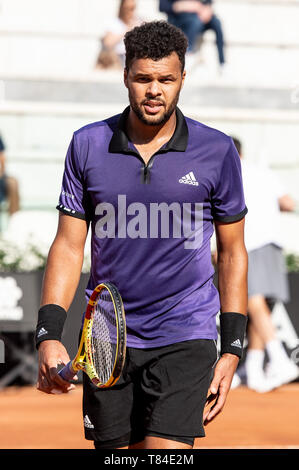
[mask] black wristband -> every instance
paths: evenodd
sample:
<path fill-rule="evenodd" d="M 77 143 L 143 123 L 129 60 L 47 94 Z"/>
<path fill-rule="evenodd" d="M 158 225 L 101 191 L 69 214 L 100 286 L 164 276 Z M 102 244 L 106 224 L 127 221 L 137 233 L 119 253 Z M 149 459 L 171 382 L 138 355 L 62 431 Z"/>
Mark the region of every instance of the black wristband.
<path fill-rule="evenodd" d="M 67 315 L 65 309 L 58 305 L 54 304 L 48 304 L 43 306 L 39 309 L 38 316 L 38 320 L 37 324 L 35 337 L 36 349 L 38 349 L 39 345 L 42 341 L 49 340 L 56 340 L 61 341 L 62 334 L 64 325 Z"/>
<path fill-rule="evenodd" d="M 222 355 L 228 353 L 236 355 L 240 358 L 242 357 L 244 336 L 245 336 L 247 321 L 247 316 L 239 313 L 232 312 L 220 313 L 220 327 L 221 349 L 220 354 Z"/>

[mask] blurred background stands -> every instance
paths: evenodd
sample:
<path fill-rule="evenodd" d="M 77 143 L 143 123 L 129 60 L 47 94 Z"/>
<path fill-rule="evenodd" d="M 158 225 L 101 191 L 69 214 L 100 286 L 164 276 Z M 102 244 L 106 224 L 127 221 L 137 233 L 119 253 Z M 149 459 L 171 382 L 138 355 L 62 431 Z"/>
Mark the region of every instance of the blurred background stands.
<path fill-rule="evenodd" d="M 109 22 L 117 15 L 119 2 L 114 0 L 108 2 L 69 0 L 38 1 L 0 0 L 0 129 L 7 145 L 8 172 L 19 180 L 22 210 L 48 210 L 53 211 L 59 194 L 65 153 L 73 131 L 88 123 L 121 111 L 127 103 L 126 89 L 121 86 L 122 72 L 96 70 L 96 61 L 99 52 L 100 40 Z M 217 53 L 214 43 L 215 37 L 212 31 L 205 33 L 197 69 L 187 78 L 180 105 L 185 113 L 207 124 L 240 137 L 244 142 L 244 155 L 250 160 L 268 163 L 279 175 L 295 199 L 298 199 L 299 155 L 297 132 L 299 120 L 299 37 L 298 33 L 299 5 L 298 0 L 214 0 L 214 9 L 221 19 L 226 41 L 227 69 L 222 77 L 217 74 Z M 137 14 L 147 20 L 167 18 L 158 9 L 158 0 L 138 0 Z M 291 251 L 298 250 L 295 233 L 299 230 L 298 218 L 284 214 L 283 219 L 286 229 L 286 247 Z"/>

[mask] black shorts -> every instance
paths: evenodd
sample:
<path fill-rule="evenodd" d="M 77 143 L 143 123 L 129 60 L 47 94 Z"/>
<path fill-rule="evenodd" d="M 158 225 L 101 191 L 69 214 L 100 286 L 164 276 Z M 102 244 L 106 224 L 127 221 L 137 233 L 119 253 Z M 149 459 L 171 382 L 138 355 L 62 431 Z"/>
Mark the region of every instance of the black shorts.
<path fill-rule="evenodd" d="M 176 343 L 165 347 L 147 349 L 127 348 L 125 367 L 119 381 L 112 387 L 105 389 L 100 389 L 93 385 L 86 374 L 83 374 L 83 411 L 85 435 L 86 439 L 95 441 L 95 448 L 111 449 L 122 447 L 142 441 L 147 435 L 152 435 L 186 443 L 193 446 L 195 437 L 204 437 L 203 418 L 203 411 L 213 372 L 213 368 L 217 361 L 217 349 L 215 340 L 199 339 Z"/>

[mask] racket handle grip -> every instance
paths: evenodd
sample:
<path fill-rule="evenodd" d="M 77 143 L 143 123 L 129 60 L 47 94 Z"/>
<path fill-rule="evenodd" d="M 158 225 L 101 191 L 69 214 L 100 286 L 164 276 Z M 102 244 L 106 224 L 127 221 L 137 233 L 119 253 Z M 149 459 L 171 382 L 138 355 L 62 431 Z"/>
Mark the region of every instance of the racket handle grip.
<path fill-rule="evenodd" d="M 73 379 L 77 372 L 78 371 L 74 370 L 72 363 L 72 360 L 68 362 L 58 373 L 61 377 L 62 378 L 67 381 L 71 381 Z"/>

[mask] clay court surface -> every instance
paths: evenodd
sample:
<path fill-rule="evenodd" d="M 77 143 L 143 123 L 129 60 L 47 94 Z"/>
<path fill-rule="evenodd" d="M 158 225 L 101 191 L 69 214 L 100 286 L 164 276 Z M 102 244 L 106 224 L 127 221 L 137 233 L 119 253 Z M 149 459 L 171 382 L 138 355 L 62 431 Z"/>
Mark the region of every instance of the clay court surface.
<path fill-rule="evenodd" d="M 299 448 L 299 383 L 293 383 L 266 394 L 258 394 L 243 387 L 231 391 L 224 411 L 217 419 L 206 428 L 207 437 L 196 441 L 196 448 L 205 448 L 274 449 Z M 93 449 L 92 443 L 84 440 L 81 413 L 82 387 L 78 385 L 75 391 L 65 395 L 47 395 L 37 391 L 32 387 L 8 387 L 0 392 L 0 449 Z"/>

